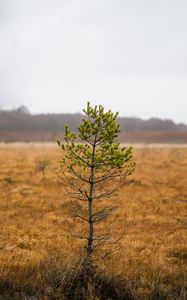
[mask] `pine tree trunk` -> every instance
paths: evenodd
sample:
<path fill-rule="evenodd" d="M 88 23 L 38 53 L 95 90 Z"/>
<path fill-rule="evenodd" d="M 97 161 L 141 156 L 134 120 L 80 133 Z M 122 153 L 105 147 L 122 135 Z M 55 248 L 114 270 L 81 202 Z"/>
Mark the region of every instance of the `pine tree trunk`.
<path fill-rule="evenodd" d="M 96 141 L 97 135 L 96 135 L 92 150 L 92 158 L 90 172 L 90 188 L 88 202 L 88 212 L 89 228 L 89 232 L 87 250 L 87 255 L 90 256 L 91 256 L 93 249 L 94 232 L 93 211 L 93 201 L 94 183 L 94 161 L 95 157 Z"/>
<path fill-rule="evenodd" d="M 93 198 L 94 183 L 92 182 L 93 176 L 93 169 L 91 172 L 92 175 L 91 176 L 90 193 L 88 203 L 88 212 L 89 228 L 89 233 L 88 238 L 87 253 L 90 257 L 91 256 L 93 249 L 93 240 L 94 236 L 93 219 L 93 201 L 92 196 Z"/>
<path fill-rule="evenodd" d="M 94 235 L 94 230 L 93 211 L 93 204 L 94 182 L 94 172 L 95 174 L 94 165 L 95 154 L 96 142 L 96 135 L 95 137 L 95 141 L 93 145 L 92 154 L 92 159 L 90 171 L 90 186 L 88 202 L 88 212 L 89 230 L 88 237 L 87 252 L 87 256 L 85 262 L 86 264 L 85 269 L 86 273 L 86 277 L 87 283 L 86 281 L 87 291 L 87 295 L 89 299 L 91 299 L 93 295 L 94 284 L 93 281 L 93 274 L 94 270 L 92 258 L 93 249 Z"/>

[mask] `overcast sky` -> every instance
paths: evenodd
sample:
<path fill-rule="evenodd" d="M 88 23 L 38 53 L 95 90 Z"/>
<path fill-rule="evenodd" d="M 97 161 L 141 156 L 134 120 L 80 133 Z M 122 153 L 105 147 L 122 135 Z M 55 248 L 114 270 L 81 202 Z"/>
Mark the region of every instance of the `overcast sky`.
<path fill-rule="evenodd" d="M 119 111 L 121 116 L 135 116 L 143 118 L 157 117 L 164 118 L 170 118 L 177 122 L 187 122 L 187 0 L 0 0 L 0 108 L 16 106 L 23 104 L 29 107 L 30 111 L 34 113 L 43 112 L 80 112 L 88 99 L 94 104 L 100 104 L 115 111 Z"/>

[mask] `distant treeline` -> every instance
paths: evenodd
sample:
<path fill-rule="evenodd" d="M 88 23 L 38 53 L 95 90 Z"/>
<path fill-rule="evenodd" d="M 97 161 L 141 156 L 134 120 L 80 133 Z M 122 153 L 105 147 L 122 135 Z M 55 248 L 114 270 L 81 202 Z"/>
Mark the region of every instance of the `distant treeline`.
<path fill-rule="evenodd" d="M 30 114 L 26 107 L 23 106 L 15 110 L 9 111 L 0 110 L 0 141 L 7 142 L 23 141 L 27 142 L 38 141 L 36 142 L 54 141 L 58 138 L 63 136 L 64 130 L 64 125 L 68 124 L 72 131 L 76 131 L 81 121 L 84 116 L 80 114 L 42 114 L 34 115 Z M 121 131 L 120 138 L 121 142 L 140 143 L 187 143 L 187 125 L 183 124 L 176 124 L 170 120 L 163 120 L 155 118 L 144 120 L 137 118 L 131 118 L 121 117 L 117 119 L 121 126 Z"/>
<path fill-rule="evenodd" d="M 21 107 L 16 110 L 8 111 L 0 111 L 0 131 L 40 131 L 45 132 L 45 131 L 53 133 L 63 131 L 65 124 L 68 124 L 72 130 L 76 131 L 77 127 L 81 121 L 84 115 L 78 114 L 45 114 L 31 115 L 25 107 Z M 133 118 L 121 117 L 117 119 L 120 124 L 122 131 L 130 132 L 151 131 L 173 131 L 178 132 L 187 131 L 187 125 L 183 124 L 176 124 L 170 120 L 164 120 L 153 118 L 148 120 L 144 120 L 137 118 Z"/>

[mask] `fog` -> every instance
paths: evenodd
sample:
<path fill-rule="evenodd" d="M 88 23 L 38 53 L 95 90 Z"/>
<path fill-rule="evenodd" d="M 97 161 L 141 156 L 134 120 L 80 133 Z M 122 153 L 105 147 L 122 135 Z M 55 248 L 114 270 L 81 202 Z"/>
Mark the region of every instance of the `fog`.
<path fill-rule="evenodd" d="M 34 113 L 45 112 L 80 112 L 88 99 L 94 104 L 100 104 L 115 111 L 119 111 L 121 116 L 135 116 L 143 118 L 157 117 L 164 118 L 170 118 L 177 122 L 187 122 L 187 17 L 187 1 L 183 0 L 114 0 L 31 0 L 0 0 L 0 108 L 14 107 L 23 104 L 29 107 L 30 111 Z"/>

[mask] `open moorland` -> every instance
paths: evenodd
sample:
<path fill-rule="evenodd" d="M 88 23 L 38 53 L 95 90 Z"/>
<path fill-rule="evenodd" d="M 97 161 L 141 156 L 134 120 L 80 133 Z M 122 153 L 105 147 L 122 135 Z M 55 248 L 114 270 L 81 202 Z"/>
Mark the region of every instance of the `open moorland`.
<path fill-rule="evenodd" d="M 61 152 L 55 144 L 36 144 L 4 144 L 0 146 L 0 291 L 0 299 L 80 299 L 77 292 L 77 296 L 72 294 L 71 289 L 74 284 L 78 270 L 84 255 L 84 241 L 74 238 L 72 232 L 81 231 L 86 231 L 85 224 L 73 217 L 72 211 L 77 204 L 66 194 L 65 189 L 57 174 Z M 111 236 L 119 237 L 119 249 L 104 259 L 102 255 L 106 249 L 98 249 L 96 264 L 98 274 L 108 285 L 103 286 L 108 292 L 108 299 L 114 299 L 112 285 L 118 291 L 119 299 L 187 299 L 187 154 L 187 147 L 158 147 L 134 147 L 134 159 L 137 165 L 135 173 L 128 178 L 120 180 L 119 193 L 109 200 L 116 208 L 106 220 L 98 224 L 97 232 L 110 230 Z M 47 166 L 44 175 L 39 167 L 39 162 L 46 160 Z M 126 298 L 122 295 L 124 286 L 127 294 Z M 99 288 L 103 288 L 101 283 Z"/>

